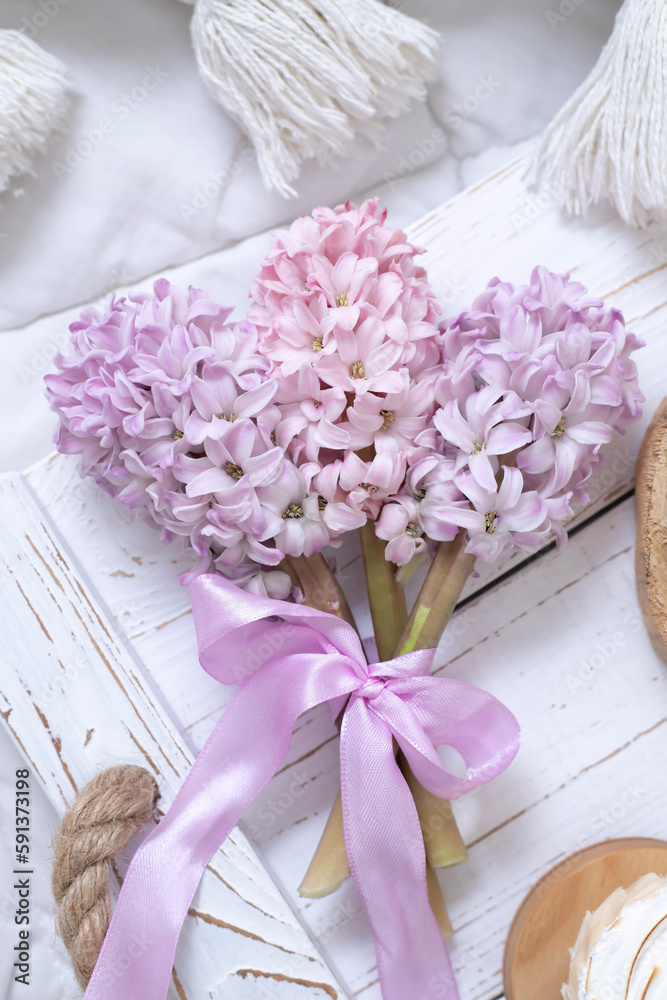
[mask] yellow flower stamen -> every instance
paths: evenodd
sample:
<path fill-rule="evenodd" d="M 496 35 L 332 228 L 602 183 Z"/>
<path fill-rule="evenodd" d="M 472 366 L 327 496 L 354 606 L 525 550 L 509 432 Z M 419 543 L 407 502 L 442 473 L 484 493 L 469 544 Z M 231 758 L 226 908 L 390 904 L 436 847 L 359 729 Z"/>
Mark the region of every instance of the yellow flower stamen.
<path fill-rule="evenodd" d="M 561 418 L 553 432 L 553 436 L 563 436 L 565 429 L 565 417 L 561 417 Z"/>
<path fill-rule="evenodd" d="M 474 448 L 471 455 L 477 455 L 482 451 L 486 449 L 486 442 L 484 441 L 481 443 L 476 443 Z"/>
<path fill-rule="evenodd" d="M 422 487 L 416 492 L 415 496 L 417 500 L 423 500 L 426 496 L 427 492 L 426 487 Z"/>
<path fill-rule="evenodd" d="M 295 503 L 290 503 L 282 515 L 282 519 L 295 519 L 299 518 L 303 516 L 303 510 L 301 506 Z"/>
<path fill-rule="evenodd" d="M 352 364 L 350 376 L 353 380 L 364 379 L 366 378 L 365 374 L 365 370 L 362 361 L 357 361 Z"/>
<path fill-rule="evenodd" d="M 311 344 L 312 351 L 318 352 L 323 349 L 323 339 L 321 336 L 314 339 Z"/>
<path fill-rule="evenodd" d="M 181 431 L 177 429 L 176 428 L 173 432 L 172 436 L 174 440 L 180 440 L 184 437 L 184 433 Z"/>
<path fill-rule="evenodd" d="M 409 523 L 406 527 L 405 531 L 408 536 L 413 537 L 419 537 L 421 533 L 419 528 L 415 525 L 413 523 Z"/>
<path fill-rule="evenodd" d="M 388 430 L 390 425 L 395 421 L 395 415 L 393 411 L 382 409 L 379 415 L 383 417 L 383 423 L 381 427 L 382 430 Z"/>
<path fill-rule="evenodd" d="M 345 307 L 349 305 L 349 299 L 347 293 L 340 293 L 342 294 L 336 295 L 335 300 L 336 306 L 341 307 Z"/>
<path fill-rule="evenodd" d="M 497 515 L 497 512 L 493 511 L 485 514 L 485 529 L 486 533 L 495 533 L 496 529 L 495 527 L 495 523 Z"/>
<path fill-rule="evenodd" d="M 235 480 L 240 480 L 244 474 L 242 468 L 238 465 L 230 462 L 226 463 L 224 471 Z"/>
<path fill-rule="evenodd" d="M 321 512 L 326 508 L 328 504 L 328 500 L 319 494 L 318 499 L 318 507 Z"/>

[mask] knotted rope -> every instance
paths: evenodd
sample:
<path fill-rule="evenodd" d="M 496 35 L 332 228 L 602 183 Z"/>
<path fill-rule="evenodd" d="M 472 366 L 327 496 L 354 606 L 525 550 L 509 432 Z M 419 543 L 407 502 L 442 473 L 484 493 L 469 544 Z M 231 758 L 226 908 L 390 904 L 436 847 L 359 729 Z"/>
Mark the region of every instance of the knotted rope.
<path fill-rule="evenodd" d="M 112 910 L 109 889 L 109 870 L 113 858 L 124 851 L 131 840 L 153 817 L 159 793 L 155 778 L 144 769 L 134 765 L 118 765 L 110 768 L 95 776 L 82 790 L 55 833 L 52 887 L 58 910 L 57 925 L 58 931 L 70 954 L 78 983 L 84 990 L 89 981 L 111 920 Z"/>

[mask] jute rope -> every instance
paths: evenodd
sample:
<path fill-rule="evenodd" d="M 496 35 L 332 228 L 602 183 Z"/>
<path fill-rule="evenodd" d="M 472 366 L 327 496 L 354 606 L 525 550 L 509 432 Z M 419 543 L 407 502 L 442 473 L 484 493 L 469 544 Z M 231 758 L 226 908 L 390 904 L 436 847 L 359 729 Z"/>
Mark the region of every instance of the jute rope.
<path fill-rule="evenodd" d="M 123 852 L 134 835 L 140 831 L 154 815 L 159 792 L 155 779 L 149 772 L 135 765 L 120 765 L 108 769 L 94 777 L 81 791 L 71 809 L 66 813 L 54 837 L 54 861 L 52 877 L 52 888 L 58 909 L 57 928 L 70 954 L 77 980 L 83 989 L 87 987 L 111 919 L 112 909 L 109 891 L 109 869 L 114 856 Z"/>

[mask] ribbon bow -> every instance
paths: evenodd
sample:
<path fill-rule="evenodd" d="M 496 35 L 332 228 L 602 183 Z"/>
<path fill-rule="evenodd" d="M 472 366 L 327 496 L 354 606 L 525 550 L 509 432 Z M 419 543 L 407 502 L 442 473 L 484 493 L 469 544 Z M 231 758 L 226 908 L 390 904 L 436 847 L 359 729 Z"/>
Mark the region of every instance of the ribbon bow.
<path fill-rule="evenodd" d="M 213 731 L 164 818 L 139 847 L 128 869 L 111 924 L 85 996 L 87 1000 L 164 1000 L 168 990 L 179 932 L 205 867 L 249 805 L 283 763 L 297 717 L 320 703 L 329 702 L 334 719 L 346 702 L 340 737 L 341 786 L 346 846 L 351 872 L 373 931 L 384 1000 L 458 997 L 444 940 L 428 903 L 423 839 L 413 799 L 395 759 L 393 740 L 399 745 L 420 784 L 438 796 L 453 799 L 502 773 L 517 753 L 520 737 L 517 720 L 499 701 L 479 689 L 456 680 L 428 676 L 435 650 L 422 650 L 369 666 L 354 628 L 337 618 L 312 608 L 248 594 L 220 575 L 205 575 L 189 584 L 202 666 L 218 681 L 241 687 Z M 460 752 L 469 770 L 465 779 L 444 770 L 435 748 L 447 744 Z M 158 942 L 143 959 L 131 959 L 137 938 Z"/>

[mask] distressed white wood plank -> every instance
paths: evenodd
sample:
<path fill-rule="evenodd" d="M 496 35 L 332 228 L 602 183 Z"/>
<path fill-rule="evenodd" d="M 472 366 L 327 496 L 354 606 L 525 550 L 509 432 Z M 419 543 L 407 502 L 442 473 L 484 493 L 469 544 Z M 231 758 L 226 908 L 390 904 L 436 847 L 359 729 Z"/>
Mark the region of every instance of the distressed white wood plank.
<path fill-rule="evenodd" d="M 651 681 L 639 673 L 636 706 L 624 725 L 604 726 L 603 719 L 618 715 L 618 690 L 597 691 L 591 705 L 598 713 L 590 725 L 575 713 L 568 732 L 567 768 L 560 765 L 551 706 L 543 703 L 544 693 L 562 685 L 562 662 L 595 652 L 597 637 L 608 633 L 610 617 L 627 614 L 634 600 L 630 557 L 595 524 L 576 536 L 564 557 L 548 554 L 464 610 L 442 642 L 441 661 L 456 657 L 450 670 L 493 691 L 513 708 L 526 729 L 535 724 L 534 744 L 501 781 L 463 802 L 458 809 L 466 838 L 474 844 L 472 863 L 444 875 L 457 934 L 454 955 L 465 1000 L 489 1000 L 500 993 L 499 953 L 512 910 L 531 879 L 566 851 L 565 823 L 574 815 L 573 838 L 583 837 L 592 823 L 579 823 L 589 779 L 574 776 L 574 763 L 593 770 L 606 754 L 633 773 L 644 720 L 642 698 L 651 701 Z M 666 315 L 667 238 L 657 230 L 631 231 L 611 217 L 588 227 L 560 216 L 548 204 L 526 225 L 532 199 L 521 179 L 525 164 L 520 161 L 462 195 L 413 227 L 410 236 L 428 249 L 426 261 L 433 282 L 454 315 L 496 274 L 517 282 L 526 281 L 533 266 L 540 262 L 555 270 L 569 270 L 610 303 L 624 308 L 630 327 L 645 337 L 649 346 L 637 356 L 642 386 L 648 398 L 645 419 L 609 449 L 592 491 L 595 506 L 604 508 L 631 486 L 636 451 L 650 414 L 662 397 L 667 347 L 663 331 Z M 116 619 L 192 743 L 199 747 L 230 696 L 195 666 L 193 632 L 186 594 L 176 583 L 176 573 L 189 563 L 161 546 L 154 532 L 129 517 L 91 484 L 80 484 L 71 460 L 59 458 L 30 472 L 29 482 L 70 543 L 102 603 Z M 302 902 L 294 894 L 338 784 L 337 738 L 324 710 L 316 710 L 299 721 L 286 765 L 245 817 L 246 829 L 350 987 L 368 1000 L 379 998 L 370 937 L 351 885 L 326 901 Z M 335 553 L 359 620 L 369 631 L 367 611 L 361 605 L 363 578 L 353 547 Z M 580 596 L 621 566 L 626 568 L 602 606 Z M 484 567 L 465 592 L 470 595 L 525 558 L 519 554 L 500 566 Z M 524 860 L 524 824 L 539 816 L 539 836 Z M 627 638 L 634 657 L 643 656 L 645 641 L 640 630 Z M 614 510 L 602 520 L 618 527 L 620 514 Z M 514 690 L 514 674 L 531 680 Z M 561 613 L 560 627 L 554 632 L 554 608 Z M 606 568 L 602 555 L 618 551 Z M 543 636 L 549 636 L 552 648 L 542 651 Z M 624 547 L 632 542 L 626 525 Z"/>
<path fill-rule="evenodd" d="M 509 923 L 525 892 L 544 872 L 582 846 L 609 838 L 628 835 L 665 837 L 667 826 L 667 792 L 661 779 L 666 764 L 667 671 L 653 651 L 644 630 L 635 596 L 633 557 L 635 525 L 631 501 L 584 529 L 565 555 L 550 554 L 467 609 L 477 620 L 458 641 L 446 673 L 489 688 L 520 716 L 524 744 L 514 766 L 482 795 L 475 793 L 456 808 L 464 835 L 471 845 L 470 873 L 461 868 L 443 876 L 457 931 L 452 955 L 467 999 L 488 1000 L 500 989 L 502 952 Z"/>
<path fill-rule="evenodd" d="M 97 769 L 119 762 L 137 762 L 155 773 L 162 792 L 160 807 L 166 810 L 192 764 L 194 756 L 141 676 L 141 668 L 98 606 L 20 476 L 0 477 L 0 567 L 3 601 L 3 669 L 0 684 L 0 708 L 4 722 L 27 757 L 35 778 L 40 778 L 54 804 L 62 810 Z M 238 1000 L 257 996 L 262 982 L 270 983 L 271 995 L 289 1000 L 343 998 L 342 990 L 242 833 L 235 830 L 211 862 L 199 889 L 179 943 L 172 995 L 182 999 L 223 994 Z"/>
<path fill-rule="evenodd" d="M 516 762 L 503 777 L 460 801 L 456 808 L 464 837 L 472 850 L 469 864 L 440 874 L 455 930 L 452 955 L 463 1000 L 491 1000 L 502 992 L 501 965 L 504 942 L 514 911 L 534 881 L 575 849 L 608 837 L 635 835 L 664 837 L 667 829 L 667 792 L 660 778 L 667 763 L 667 672 L 645 636 L 635 597 L 633 563 L 634 521 L 630 500 L 581 531 L 563 555 L 552 552 L 468 606 L 454 619 L 446 673 L 490 690 L 514 711 L 522 723 L 525 741 Z M 337 768 L 335 742 L 314 754 L 315 766 L 302 761 L 290 768 L 277 779 L 248 814 L 257 843 L 266 843 L 265 855 L 280 874 L 288 869 L 291 855 L 307 851 L 306 817 L 316 803 L 318 780 Z M 379 999 L 371 945 L 353 888 L 347 883 L 335 896 L 303 905 L 312 928 L 361 997 Z M 290 792 L 302 787 L 306 790 L 288 807 Z"/>
<path fill-rule="evenodd" d="M 629 503 L 578 534 L 564 555 L 552 553 L 459 613 L 443 642 L 442 660 L 450 659 L 450 672 L 490 689 L 513 708 L 525 729 L 535 713 L 533 688 L 506 691 L 500 684 L 516 665 L 517 675 L 533 678 L 539 692 L 547 692 L 555 706 L 569 669 L 576 681 L 579 660 L 589 661 L 613 624 L 620 623 L 652 658 L 635 609 L 631 553 L 633 521 Z M 553 745 L 547 742 L 543 761 L 532 752 L 527 776 L 520 771 L 522 757 L 502 780 L 462 802 L 458 807 L 465 838 L 475 845 L 471 865 L 444 875 L 456 927 L 460 929 L 454 950 L 454 959 L 461 948 L 466 956 L 475 941 L 484 940 L 490 923 L 496 965 L 513 907 L 544 859 L 543 871 L 559 853 L 558 845 L 536 855 L 535 867 L 521 869 L 522 840 L 517 838 L 518 855 L 510 869 L 513 880 L 523 871 L 524 883 L 507 895 L 496 886 L 506 861 L 482 854 L 478 868 L 477 857 L 494 828 L 555 792 L 565 777 L 554 765 Z M 338 778 L 337 740 L 325 713 L 317 711 L 302 719 L 287 765 L 247 814 L 246 827 L 257 847 L 264 853 L 287 891 L 293 891 L 317 835 L 313 828 L 322 824 Z M 372 983 L 373 974 L 361 975 L 373 966 L 372 946 L 354 889 L 348 884 L 335 896 L 320 902 L 302 902 L 304 918 L 355 986 L 351 969 L 360 967 L 356 984 Z M 579 726 L 568 745 L 567 766 L 573 774 L 577 766 L 588 767 L 634 738 L 646 719 L 641 707 L 627 732 L 614 721 L 606 730 L 603 745 L 597 720 Z M 624 557 L 623 575 L 599 592 L 587 590 L 594 572 L 604 579 L 605 566 L 619 567 Z M 489 998 L 498 994 L 500 984 L 497 975 L 485 990 L 486 972 L 476 972 L 470 996 Z M 573 608 L 581 613 L 578 620 L 567 605 L 554 616 L 552 600 L 575 589 Z M 539 739 L 552 734 L 551 719 L 535 714 Z M 481 872 L 488 876 L 480 901 L 473 892 Z M 543 677 L 544 643 L 555 644 Z M 110 523 L 114 539 L 122 538 L 121 526 Z M 194 662 L 194 639 L 191 635 L 192 651 L 179 662 Z M 196 673 L 186 670 L 189 685 L 197 684 Z M 627 521 L 623 535 L 618 528 L 621 512 Z M 575 620 L 580 633 L 569 636 Z M 132 524 L 130 534 L 136 529 L 146 536 L 146 530 Z M 462 984 L 467 982 L 465 969 L 461 969 Z M 578 830 L 575 845 L 585 835 Z M 531 665 L 539 658 L 539 672 Z M 519 802 L 515 785 L 523 791 Z"/>

